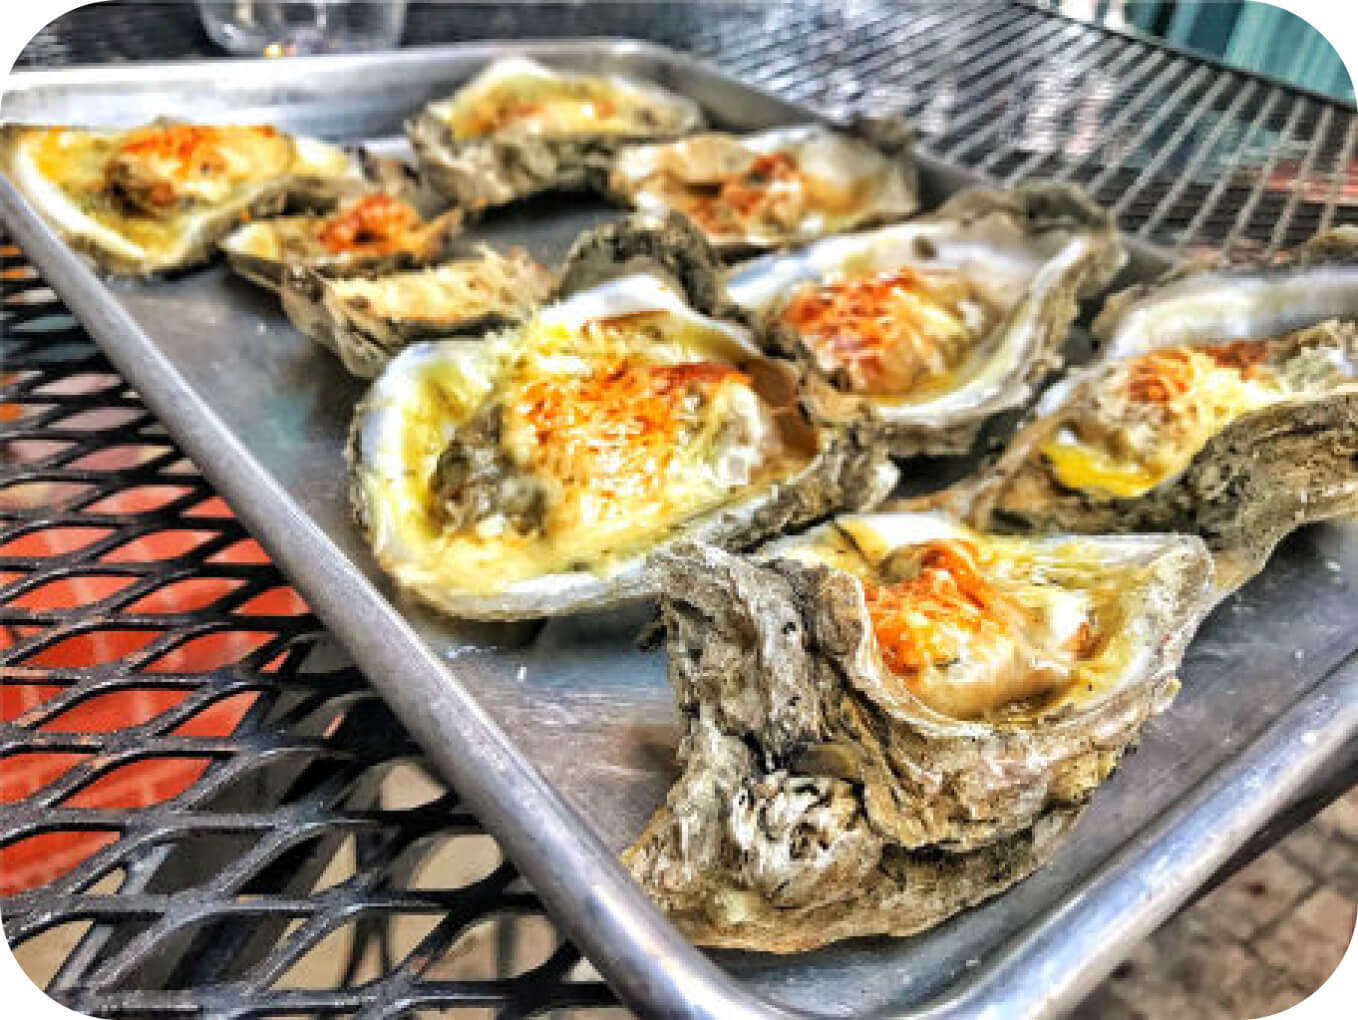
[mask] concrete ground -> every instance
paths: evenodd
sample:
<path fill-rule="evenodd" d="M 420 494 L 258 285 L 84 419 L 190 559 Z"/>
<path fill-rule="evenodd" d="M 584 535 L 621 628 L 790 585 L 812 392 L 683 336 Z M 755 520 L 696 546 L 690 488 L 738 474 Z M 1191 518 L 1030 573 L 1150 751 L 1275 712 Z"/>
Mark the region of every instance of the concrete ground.
<path fill-rule="evenodd" d="M 1270 1016 L 1299 1002 L 1322 984 L 1334 970 L 1353 936 L 1358 908 L 1358 791 L 1356 787 L 1220 886 L 1169 921 L 1137 949 L 1072 1015 L 1072 1020 L 1238 1020 Z"/>

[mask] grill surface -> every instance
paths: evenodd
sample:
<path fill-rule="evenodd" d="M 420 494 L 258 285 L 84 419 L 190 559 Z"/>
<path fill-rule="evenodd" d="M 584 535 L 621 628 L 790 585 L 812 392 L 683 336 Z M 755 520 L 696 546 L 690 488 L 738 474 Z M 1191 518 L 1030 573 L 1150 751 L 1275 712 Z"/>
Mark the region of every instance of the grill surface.
<path fill-rule="evenodd" d="M 297 597 L 12 245 L 0 248 L 3 350 L 0 397 L 0 886 L 10 943 L 46 940 L 60 960 L 49 989 L 69 1006 L 102 1015 L 276 1016 L 317 1012 L 389 1017 L 436 1006 L 477 1005 L 507 1015 L 612 1001 L 607 989 L 549 927 L 537 902 L 454 796 L 422 772 L 416 749 Z M 487 8 L 412 5 L 406 42 L 593 33 L 642 37 L 688 49 L 746 80 L 831 112 L 902 110 L 916 122 L 927 150 L 1009 181 L 1036 174 L 1079 181 L 1118 213 L 1124 229 L 1182 251 L 1224 247 L 1254 254 L 1293 245 L 1323 227 L 1358 220 L 1358 179 L 1350 180 L 1356 119 L 1350 107 L 1027 7 L 1000 3 L 942 8 L 818 4 Z M 73 12 L 38 35 L 20 65 L 215 56 L 188 6 L 109 4 Z M 323 958 L 348 961 L 322 979 Z"/>

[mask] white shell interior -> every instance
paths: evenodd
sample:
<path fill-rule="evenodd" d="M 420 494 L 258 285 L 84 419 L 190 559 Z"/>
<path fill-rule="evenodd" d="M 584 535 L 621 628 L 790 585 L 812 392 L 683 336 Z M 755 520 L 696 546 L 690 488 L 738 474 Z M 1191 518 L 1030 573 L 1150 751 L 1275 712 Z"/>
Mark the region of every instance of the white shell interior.
<path fill-rule="evenodd" d="M 1208 272 L 1158 287 L 1123 311 L 1108 337 L 1104 349 L 1108 358 L 1122 358 L 1165 346 L 1268 337 L 1304 328 L 1331 318 L 1358 319 L 1358 265 L 1325 264 L 1299 269 L 1281 269 L 1260 273 Z"/>

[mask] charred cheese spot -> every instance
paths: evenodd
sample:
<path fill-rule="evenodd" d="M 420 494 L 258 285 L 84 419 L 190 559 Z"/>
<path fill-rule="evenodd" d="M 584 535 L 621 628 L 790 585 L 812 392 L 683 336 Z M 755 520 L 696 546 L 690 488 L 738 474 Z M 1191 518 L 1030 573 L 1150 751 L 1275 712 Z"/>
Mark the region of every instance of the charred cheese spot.
<path fill-rule="evenodd" d="M 904 268 L 873 274 L 846 275 L 840 279 L 804 285 L 792 294 L 779 316 L 783 323 L 795 331 L 822 371 L 851 392 L 877 396 L 903 396 L 938 389 L 957 371 L 980 337 L 985 317 L 981 306 L 970 297 L 966 283 L 956 276 L 920 273 Z"/>
<path fill-rule="evenodd" d="M 899 549 L 879 568 L 884 577 L 864 583 L 865 602 L 883 664 L 921 700 L 942 713 L 961 718 L 977 718 L 1068 685 L 1080 660 L 1088 658 L 1098 646 L 1088 599 L 1060 589 L 1009 583 L 986 571 L 978 545 L 963 539 L 941 539 Z"/>
<path fill-rule="evenodd" d="M 1285 398 L 1291 389 L 1268 360 L 1270 340 L 1251 340 L 1219 345 L 1161 348 L 1119 363 L 1096 383 L 1090 406 L 1072 414 L 1040 449 L 1056 480 L 1069 489 L 1100 492 L 1118 498 L 1135 498 L 1182 470 L 1213 436 L 1241 416 Z"/>

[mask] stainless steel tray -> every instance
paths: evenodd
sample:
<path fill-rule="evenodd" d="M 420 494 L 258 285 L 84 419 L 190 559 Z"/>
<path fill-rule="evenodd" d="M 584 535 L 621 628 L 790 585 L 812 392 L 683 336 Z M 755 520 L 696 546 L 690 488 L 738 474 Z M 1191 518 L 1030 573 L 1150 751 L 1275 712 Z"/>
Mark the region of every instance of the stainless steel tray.
<path fill-rule="evenodd" d="M 1319 775 L 1352 757 L 1358 717 L 1358 523 L 1310 527 L 1286 542 L 1265 574 L 1214 613 L 1189 652 L 1178 702 L 1148 728 L 1140 749 L 1105 787 L 1051 865 L 1006 894 L 914 938 L 861 940 L 790 958 L 695 951 L 651 906 L 614 859 L 661 800 L 672 776 L 676 720 L 661 655 L 634 648 L 640 612 L 598 614 L 539 625 L 470 625 L 434 617 L 397 596 L 376 570 L 348 516 L 340 448 L 359 387 L 330 357 L 290 328 L 273 299 L 214 267 L 153 285 L 102 282 L 37 219 L 7 182 L 0 178 L 0 214 L 31 257 L 161 419 L 279 562 L 600 970 L 639 1013 L 723 1017 L 776 1014 L 974 1016 L 991 1007 L 1006 1016 L 1049 1015 L 1071 1005 L 1269 819 Z M 563 65 L 615 68 L 660 81 L 701 101 L 717 123 L 746 130 L 807 118 L 811 114 L 655 46 L 605 40 L 518 44 L 469 44 L 372 55 L 97 68 L 15 74 L 0 106 L 5 121 L 132 124 L 156 115 L 272 121 L 287 129 L 399 150 L 402 117 L 510 49 Z M 556 261 L 579 230 L 616 212 L 592 202 L 540 200 L 489 219 L 477 233 Z M 966 172 L 925 159 L 924 190 L 930 204 L 973 179 Z M 1130 279 L 1164 267 L 1156 251 L 1136 246 Z M 914 473 L 918 485 L 959 467 L 935 464 Z"/>

